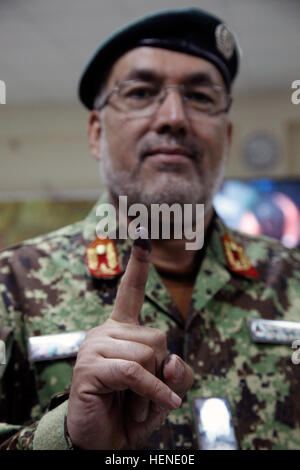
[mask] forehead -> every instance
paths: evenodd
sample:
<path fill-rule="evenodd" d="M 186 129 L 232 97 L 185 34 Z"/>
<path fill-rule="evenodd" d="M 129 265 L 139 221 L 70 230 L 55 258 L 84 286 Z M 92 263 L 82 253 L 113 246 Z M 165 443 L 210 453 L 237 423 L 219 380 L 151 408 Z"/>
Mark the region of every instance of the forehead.
<path fill-rule="evenodd" d="M 116 61 L 111 70 L 107 82 L 108 86 L 114 85 L 118 82 L 130 79 L 133 72 L 139 70 L 145 70 L 150 71 L 156 76 L 165 80 L 171 80 L 172 83 L 181 82 L 196 74 L 207 74 L 210 78 L 212 82 L 224 86 L 224 82 L 222 76 L 216 67 L 210 62 L 199 57 L 175 51 L 153 47 L 139 47 L 129 51 L 123 55 Z"/>

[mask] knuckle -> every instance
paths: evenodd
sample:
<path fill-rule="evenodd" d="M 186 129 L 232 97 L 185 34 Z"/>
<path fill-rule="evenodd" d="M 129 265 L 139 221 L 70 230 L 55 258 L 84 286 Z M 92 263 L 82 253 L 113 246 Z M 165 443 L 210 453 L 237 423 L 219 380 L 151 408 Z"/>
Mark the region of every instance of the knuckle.
<path fill-rule="evenodd" d="M 88 382 L 89 380 L 89 375 L 87 371 L 87 369 L 84 363 L 80 362 L 76 363 L 74 369 L 72 379 L 72 383 L 73 387 L 76 387 L 77 391 L 78 394 L 79 392 L 79 387 L 84 383 Z"/>
<path fill-rule="evenodd" d="M 87 342 L 91 339 L 95 337 L 96 336 L 102 335 L 104 330 L 105 324 L 104 322 L 104 324 L 97 326 L 89 330 L 86 334 L 84 339 L 83 344 Z"/>
<path fill-rule="evenodd" d="M 89 340 L 92 335 L 93 337 L 94 331 L 93 333 L 94 328 L 88 331 L 87 332 L 80 347 L 82 348 L 82 346 L 86 344 Z"/>
<path fill-rule="evenodd" d="M 142 364 L 147 364 L 145 363 L 153 362 L 155 359 L 155 353 L 153 349 L 154 348 L 148 347 L 150 346 L 145 346 L 143 350 L 142 357 Z"/>
<path fill-rule="evenodd" d="M 142 366 L 138 363 L 134 361 L 127 361 L 121 363 L 121 369 L 122 373 L 126 380 L 130 381 L 131 382 L 135 380 L 140 373 L 141 369 Z"/>
<path fill-rule="evenodd" d="M 159 380 L 158 379 L 154 382 L 153 389 L 153 396 L 160 396 L 162 391 L 162 386 Z"/>
<path fill-rule="evenodd" d="M 91 358 L 89 355 L 80 355 L 82 356 L 78 356 L 75 364 L 73 373 L 77 375 L 80 375 L 85 376 L 89 371 L 90 370 Z"/>
<path fill-rule="evenodd" d="M 110 319 L 107 319 L 104 323 L 88 330 L 81 345 L 88 345 L 97 342 L 102 341 L 106 338 L 110 337 L 112 333 L 116 327 L 114 321 Z"/>
<path fill-rule="evenodd" d="M 161 348 L 162 347 L 166 347 L 166 337 L 165 333 L 160 330 L 156 329 L 153 329 L 153 341 L 154 345 Z"/>
<path fill-rule="evenodd" d="M 85 396 L 87 387 L 85 382 L 79 381 L 77 384 L 73 385 L 73 387 L 76 391 L 76 395 L 80 397 Z"/>

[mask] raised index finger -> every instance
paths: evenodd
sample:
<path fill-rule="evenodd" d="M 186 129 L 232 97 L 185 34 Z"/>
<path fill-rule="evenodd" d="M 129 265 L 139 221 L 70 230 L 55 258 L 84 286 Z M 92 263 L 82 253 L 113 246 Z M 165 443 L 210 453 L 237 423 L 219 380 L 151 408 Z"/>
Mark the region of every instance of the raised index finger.
<path fill-rule="evenodd" d="M 129 261 L 119 287 L 117 294 L 113 311 L 110 318 L 118 322 L 138 324 L 138 317 L 143 303 L 145 294 L 145 288 L 149 271 L 149 264 L 151 248 L 150 240 L 147 238 L 139 238 L 134 241 Z M 142 226 L 137 230 L 141 236 L 146 236 L 146 231 Z"/>

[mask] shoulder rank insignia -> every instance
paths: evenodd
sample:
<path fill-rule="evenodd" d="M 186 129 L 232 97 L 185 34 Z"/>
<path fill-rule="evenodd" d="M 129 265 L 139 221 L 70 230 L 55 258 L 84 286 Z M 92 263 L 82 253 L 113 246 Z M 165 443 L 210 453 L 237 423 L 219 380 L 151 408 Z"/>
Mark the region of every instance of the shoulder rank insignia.
<path fill-rule="evenodd" d="M 250 277 L 256 278 L 260 277 L 255 267 L 251 265 L 250 261 L 246 255 L 242 246 L 237 243 L 227 234 L 222 237 L 222 238 L 225 255 L 229 269 L 236 273 Z"/>
<path fill-rule="evenodd" d="M 114 241 L 108 238 L 104 239 L 98 238 L 87 247 L 86 254 L 86 260 L 87 266 L 90 272 L 94 277 L 99 278 L 111 278 L 121 273 L 116 245 Z"/>

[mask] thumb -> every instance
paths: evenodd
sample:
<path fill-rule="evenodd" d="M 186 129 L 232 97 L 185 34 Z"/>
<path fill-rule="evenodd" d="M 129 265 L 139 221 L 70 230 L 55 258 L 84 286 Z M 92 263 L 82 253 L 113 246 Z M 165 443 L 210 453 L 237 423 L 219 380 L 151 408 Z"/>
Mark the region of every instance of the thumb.
<path fill-rule="evenodd" d="M 182 398 L 183 398 L 188 391 L 192 386 L 194 381 L 194 376 L 192 370 L 189 365 L 184 362 L 180 357 L 174 354 L 170 354 L 164 361 L 162 368 L 162 373 L 164 382 L 176 393 Z"/>

